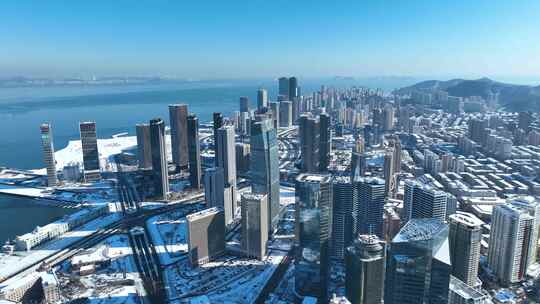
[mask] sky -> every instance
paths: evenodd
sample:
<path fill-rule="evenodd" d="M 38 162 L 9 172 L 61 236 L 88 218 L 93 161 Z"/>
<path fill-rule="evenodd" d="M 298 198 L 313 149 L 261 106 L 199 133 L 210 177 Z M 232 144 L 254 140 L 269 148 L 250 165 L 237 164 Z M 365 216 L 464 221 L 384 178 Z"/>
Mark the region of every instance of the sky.
<path fill-rule="evenodd" d="M 31 76 L 48 77 L 102 75 L 165 76 L 197 79 L 271 77 L 278 75 L 297 75 L 301 77 L 350 76 L 357 77 L 396 76 L 429 77 L 540 77 L 540 0 L 456 0 L 452 1 L 412 0 L 295 1 L 287 0 L 172 1 L 120 0 L 108 1 L 2 0 L 0 4 L 0 76 Z"/>

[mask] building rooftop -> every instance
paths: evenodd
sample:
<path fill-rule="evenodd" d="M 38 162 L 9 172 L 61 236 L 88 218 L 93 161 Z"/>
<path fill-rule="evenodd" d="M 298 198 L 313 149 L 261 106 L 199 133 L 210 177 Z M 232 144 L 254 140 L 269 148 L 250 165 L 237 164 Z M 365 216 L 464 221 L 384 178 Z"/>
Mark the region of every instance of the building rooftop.
<path fill-rule="evenodd" d="M 474 227 L 478 227 L 484 224 L 484 222 L 474 215 L 470 213 L 466 212 L 457 211 L 456 213 L 449 216 L 449 219 L 465 225 L 472 228 Z"/>
<path fill-rule="evenodd" d="M 330 182 L 330 181 L 332 177 L 331 175 L 317 174 L 303 173 L 305 174 L 301 174 L 297 177 L 297 181 L 304 182 L 315 183 L 319 183 Z"/>
<path fill-rule="evenodd" d="M 446 224 L 437 219 L 431 218 L 421 218 L 417 219 L 411 219 L 400 231 L 393 240 L 393 242 L 420 241 L 428 240 L 432 239 L 439 233 L 443 230 L 447 228 Z"/>
<path fill-rule="evenodd" d="M 186 216 L 186 220 L 189 222 L 190 221 L 194 221 L 198 219 L 203 218 L 208 216 L 217 214 L 217 213 L 221 212 L 221 209 L 217 207 L 211 207 L 195 213 L 190 214 Z"/>

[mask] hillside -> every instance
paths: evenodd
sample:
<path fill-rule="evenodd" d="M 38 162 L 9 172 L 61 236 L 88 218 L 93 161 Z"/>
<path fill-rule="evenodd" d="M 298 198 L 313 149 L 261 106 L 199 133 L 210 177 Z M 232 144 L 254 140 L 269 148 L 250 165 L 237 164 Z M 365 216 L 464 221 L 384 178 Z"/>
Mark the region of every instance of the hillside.
<path fill-rule="evenodd" d="M 531 86 L 510 84 L 494 81 L 488 78 L 483 78 L 475 80 L 455 79 L 446 81 L 432 80 L 424 81 L 408 87 L 402 88 L 395 92 L 405 94 L 415 91 L 420 91 L 427 92 L 437 90 L 442 90 L 448 92 L 450 96 L 464 97 L 477 96 L 482 96 L 485 100 L 489 93 L 499 93 L 499 105 L 509 111 L 518 111 L 527 110 L 540 111 L 540 86 L 535 87 Z"/>

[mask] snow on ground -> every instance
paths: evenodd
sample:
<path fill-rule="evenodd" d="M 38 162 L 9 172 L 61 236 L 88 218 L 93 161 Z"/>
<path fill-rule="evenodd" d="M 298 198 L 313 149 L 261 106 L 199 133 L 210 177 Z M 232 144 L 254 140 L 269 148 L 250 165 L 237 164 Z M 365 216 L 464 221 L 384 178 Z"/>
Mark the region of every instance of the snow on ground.
<path fill-rule="evenodd" d="M 186 254 L 188 250 L 187 239 L 187 226 L 185 216 L 182 212 L 173 212 L 168 214 L 164 214 L 153 217 L 148 220 L 148 228 L 157 253 L 158 253 L 161 264 L 168 265 L 175 262 Z"/>
<path fill-rule="evenodd" d="M 97 140 L 100 162 L 106 162 L 113 155 L 121 153 L 123 151 L 136 148 L 137 143 L 136 136 L 119 136 L 117 137 Z M 82 148 L 80 140 L 70 140 L 67 147 L 55 152 L 55 159 L 57 163 L 56 168 L 61 171 L 65 165 L 72 164 L 78 164 L 82 166 Z"/>
<path fill-rule="evenodd" d="M 77 297 L 86 296 L 89 298 L 89 302 L 94 304 L 103 303 L 112 304 L 119 303 L 139 303 L 137 288 L 141 288 L 142 284 L 135 284 L 133 283 L 141 280 L 136 268 L 132 250 L 129 244 L 128 236 L 124 234 L 113 236 L 95 246 L 86 254 L 81 255 L 73 258 L 84 259 L 91 259 L 93 255 L 98 255 L 103 257 L 110 258 L 111 262 L 106 268 L 98 270 L 96 273 L 79 277 L 74 280 L 69 265 L 69 261 L 65 262 L 61 269 L 65 270 L 60 273 L 63 294 L 72 295 Z M 133 282 L 118 284 L 112 282 L 119 282 L 126 280 L 133 280 Z"/>
<path fill-rule="evenodd" d="M 112 213 L 108 215 L 91 221 L 86 224 L 66 233 L 59 237 L 51 241 L 39 246 L 27 253 L 19 254 L 10 256 L 0 255 L 0 278 L 9 276 L 19 271 L 18 270 L 28 266 L 42 259 L 67 247 L 73 243 L 95 232 L 100 228 L 116 222 L 120 219 L 120 213 Z"/>

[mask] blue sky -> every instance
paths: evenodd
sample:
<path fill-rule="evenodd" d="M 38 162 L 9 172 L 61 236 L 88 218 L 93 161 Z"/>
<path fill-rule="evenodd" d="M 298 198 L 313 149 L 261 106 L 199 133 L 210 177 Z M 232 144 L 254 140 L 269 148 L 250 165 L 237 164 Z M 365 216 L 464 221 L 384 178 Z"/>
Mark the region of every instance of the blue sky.
<path fill-rule="evenodd" d="M 420 1 L 412 0 L 300 1 L 273 0 L 231 1 L 121 1 L 48 1 L 2 0 L 0 4 L 0 76 L 15 75 L 45 76 L 106 75 L 163 75 L 194 78 L 235 78 L 268 77 L 285 74 L 313 77 L 340 75 L 363 77 L 396 75 L 403 76 L 477 77 L 484 76 L 501 77 L 540 76 L 540 0 L 491 0 Z"/>

